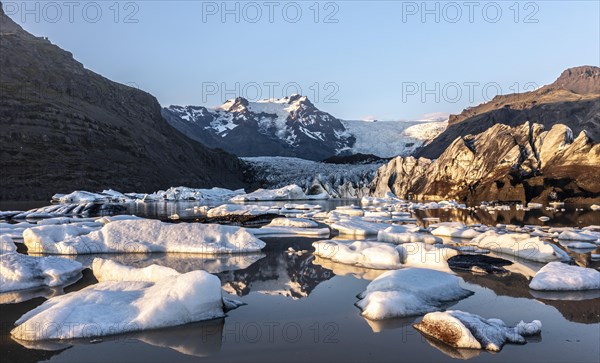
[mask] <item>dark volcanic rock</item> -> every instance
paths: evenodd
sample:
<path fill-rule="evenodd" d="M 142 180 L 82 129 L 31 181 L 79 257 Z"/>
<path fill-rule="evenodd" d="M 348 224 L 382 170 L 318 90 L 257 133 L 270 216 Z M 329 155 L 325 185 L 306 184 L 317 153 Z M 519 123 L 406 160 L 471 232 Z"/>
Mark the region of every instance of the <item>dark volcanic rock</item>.
<path fill-rule="evenodd" d="M 600 142 L 600 68 L 591 66 L 583 66 L 565 70 L 555 82 L 530 92 L 519 94 L 500 95 L 495 97 L 487 103 L 465 109 L 460 115 L 450 115 L 448 128 L 430 143 L 417 151 L 416 156 L 432 159 L 438 158 L 452 143 L 457 137 L 463 137 L 469 134 L 474 135 L 481 133 L 496 124 L 503 124 L 511 126 L 517 126 L 526 122 L 539 123 L 549 129 L 555 124 L 564 124 L 573 130 L 577 134 L 585 130 L 590 138 Z"/>
<path fill-rule="evenodd" d="M 2 12 L 0 16 L 0 81 L 2 92 L 0 100 L 1 185 L 0 199 L 48 199 L 56 192 L 67 193 L 77 189 L 94 190 L 113 188 L 124 191 L 150 192 L 176 185 L 199 187 L 220 186 L 234 188 L 241 187 L 241 164 L 237 158 L 223 151 L 211 150 L 175 131 L 161 116 L 161 107 L 153 96 L 138 89 L 113 82 L 83 67 L 71 54 L 50 43 L 47 39 L 36 37 L 26 32 Z"/>

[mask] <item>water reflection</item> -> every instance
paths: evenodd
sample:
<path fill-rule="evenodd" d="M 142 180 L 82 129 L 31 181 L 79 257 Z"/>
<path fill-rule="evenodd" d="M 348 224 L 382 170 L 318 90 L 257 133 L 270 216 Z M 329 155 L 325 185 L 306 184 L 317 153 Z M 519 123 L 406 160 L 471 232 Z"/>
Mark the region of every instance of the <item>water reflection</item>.
<path fill-rule="evenodd" d="M 52 351 L 62 351 L 75 346 L 87 345 L 99 343 L 107 344 L 115 343 L 132 345 L 141 342 L 158 347 L 171 349 L 183 354 L 196 357 L 207 357 L 219 352 L 221 349 L 224 320 L 225 319 L 221 318 L 202 322 L 193 323 L 175 327 L 128 333 L 92 339 L 76 339 L 61 341 L 46 341 L 34 342 L 15 340 L 24 347 L 30 349 Z"/>

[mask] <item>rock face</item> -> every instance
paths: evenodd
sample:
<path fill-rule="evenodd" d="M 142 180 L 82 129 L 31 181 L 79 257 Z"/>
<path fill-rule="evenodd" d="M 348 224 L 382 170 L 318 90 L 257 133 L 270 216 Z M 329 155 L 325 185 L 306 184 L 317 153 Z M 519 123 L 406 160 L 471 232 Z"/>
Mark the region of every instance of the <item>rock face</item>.
<path fill-rule="evenodd" d="M 236 188 L 244 186 L 241 180 L 241 164 L 236 157 L 221 151 L 211 150 L 177 132 L 161 116 L 161 107 L 153 96 L 137 89 L 113 82 L 85 68 L 67 52 L 52 44 L 47 39 L 36 37 L 26 32 L 0 10 L 0 81 L 2 88 L 0 103 L 1 184 L 0 199 L 49 199 L 55 192 L 68 192 L 79 189 L 90 190 L 101 190 L 109 187 L 127 191 L 152 191 L 175 185 L 188 185 L 196 187 L 217 186 Z"/>
<path fill-rule="evenodd" d="M 483 132 L 496 124 L 503 124 L 511 126 L 517 126 L 527 121 L 541 124 L 549 130 L 554 124 L 560 123 L 569 127 L 577 134 L 585 130 L 590 138 L 600 142 L 600 68 L 592 66 L 582 66 L 565 70 L 555 82 L 530 92 L 518 94 L 501 95 L 497 96 L 489 102 L 473 107 L 465 109 L 460 115 L 450 115 L 448 128 L 427 145 L 417 151 L 416 156 L 434 159 L 439 157 L 454 141 L 458 137 L 463 137 L 469 134 L 477 134 Z"/>
<path fill-rule="evenodd" d="M 349 148 L 355 143 L 355 137 L 347 131 L 341 121 L 327 113 L 319 110 L 305 96 L 293 95 L 280 99 L 251 102 L 241 97 L 228 101 L 214 109 L 198 106 L 171 106 L 162 110 L 163 115 L 171 125 L 189 137 L 212 147 L 218 147 L 240 156 L 290 156 L 313 160 L 320 160 L 337 154 L 341 151 Z"/>
<path fill-rule="evenodd" d="M 547 131 L 543 125 L 527 123 L 514 127 L 502 124 L 496 124 L 480 134 L 457 137 L 447 149 L 435 160 L 410 157 L 397 157 L 379 169 L 371 185 L 371 193 L 376 196 L 383 196 L 390 191 L 401 197 L 430 198 L 453 198 L 465 201 L 496 200 L 512 201 L 585 200 L 600 200 L 600 184 L 597 179 L 600 174 L 600 144 L 595 144 L 586 131 L 581 131 L 575 139 L 572 130 L 563 124 L 557 124 Z"/>

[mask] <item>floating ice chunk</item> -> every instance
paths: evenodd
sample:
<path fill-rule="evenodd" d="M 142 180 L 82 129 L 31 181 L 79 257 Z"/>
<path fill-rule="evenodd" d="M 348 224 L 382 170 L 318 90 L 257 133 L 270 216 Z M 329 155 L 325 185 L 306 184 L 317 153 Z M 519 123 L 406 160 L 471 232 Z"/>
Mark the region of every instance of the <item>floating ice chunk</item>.
<path fill-rule="evenodd" d="M 129 220 L 138 220 L 143 219 L 143 218 L 135 216 L 136 215 L 116 215 L 114 216 L 105 216 L 97 219 L 94 221 L 103 224 L 105 224 L 116 221 Z"/>
<path fill-rule="evenodd" d="M 7 253 L 14 252 L 15 252 L 17 248 L 11 237 L 10 237 L 6 235 L 1 235 L 0 238 L 0 255 Z"/>
<path fill-rule="evenodd" d="M 590 206 L 590 209 L 594 211 L 600 210 L 600 205 L 592 204 L 594 205 Z"/>
<path fill-rule="evenodd" d="M 168 277 L 177 276 L 181 274 L 179 272 L 171 268 L 154 264 L 143 268 L 137 268 L 124 265 L 110 260 L 98 258 L 94 258 L 92 265 L 92 270 L 97 280 L 101 282 L 106 281 L 132 281 L 155 282 L 159 281 Z"/>
<path fill-rule="evenodd" d="M 365 212 L 361 209 L 359 207 L 355 206 L 351 205 L 353 206 L 341 206 L 332 211 L 332 214 L 337 215 L 356 216 L 361 217 L 359 216 L 364 216 Z"/>
<path fill-rule="evenodd" d="M 550 218 L 546 216 L 542 216 L 538 218 L 540 221 L 545 222 L 550 220 Z"/>
<path fill-rule="evenodd" d="M 429 234 L 421 233 L 415 233 L 421 229 L 415 226 L 416 228 L 404 226 L 391 226 L 387 228 L 379 231 L 377 237 L 378 241 L 394 243 L 399 244 L 405 243 L 420 242 L 432 244 L 438 243 L 442 243 L 444 241 L 442 239 Z"/>
<path fill-rule="evenodd" d="M 243 189 L 235 190 L 231 190 L 222 188 L 202 189 L 198 189 L 181 186 L 177 187 L 172 187 L 164 191 L 161 190 L 143 197 L 144 200 L 149 201 L 158 200 L 174 201 L 191 200 L 198 201 L 221 200 L 227 200 L 235 196 L 246 193 Z"/>
<path fill-rule="evenodd" d="M 559 234 L 558 239 L 561 240 L 571 240 L 589 242 L 596 242 L 600 241 L 600 233 L 589 230 L 580 231 L 573 229 L 565 229 Z"/>
<path fill-rule="evenodd" d="M 0 223 L 0 236 L 6 236 L 12 238 L 19 238 L 17 239 L 23 238 L 23 233 L 26 229 L 37 225 L 25 222 L 20 223 L 14 224 L 4 223 Z"/>
<path fill-rule="evenodd" d="M 522 321 L 514 327 L 509 327 L 502 321 L 498 319 L 485 319 L 477 315 L 461 311 L 456 310 L 452 311 L 427 313 L 420 323 L 416 324 L 414 327 L 425 334 L 444 342 L 449 345 L 458 348 L 484 349 L 492 351 L 500 351 L 505 343 L 526 344 L 524 336 L 538 335 L 541 331 L 542 325 L 540 321 L 536 320 L 530 323 L 526 323 Z"/>
<path fill-rule="evenodd" d="M 108 223 L 102 229 L 83 235 L 57 242 L 49 238 L 44 240 L 30 239 L 24 239 L 29 251 L 40 253 L 63 254 L 116 253 L 140 253 L 163 252 L 209 254 L 228 253 L 258 252 L 265 246 L 264 242 L 256 238 L 244 228 L 213 224 L 185 223 L 171 224 L 156 220 L 144 219 L 142 220 L 127 220 Z M 55 226 L 46 226 L 37 228 L 57 227 Z"/>
<path fill-rule="evenodd" d="M 286 203 L 288 204 L 284 204 L 284 208 L 288 210 L 303 210 L 301 211 L 310 210 L 315 210 L 322 209 L 322 206 L 313 204 L 302 204 Z"/>
<path fill-rule="evenodd" d="M 80 273 L 83 268 L 81 263 L 67 259 L 53 256 L 47 257 L 34 257 L 14 252 L 10 252 L 1 255 L 0 262 L 0 292 L 27 289 L 42 286 L 58 286 L 74 280 Z"/>
<path fill-rule="evenodd" d="M 26 229 L 23 233 L 24 242 L 27 246 L 29 252 L 44 252 L 43 250 L 39 250 L 34 246 L 50 245 L 79 236 L 87 234 L 100 228 L 96 228 L 82 227 L 74 225 L 48 225 L 44 226 L 39 226 Z"/>
<path fill-rule="evenodd" d="M 407 243 L 397 246 L 397 249 L 400 253 L 402 263 L 407 266 L 420 267 L 445 270 L 449 270 L 448 261 L 451 257 L 458 255 L 458 252 L 454 249 L 444 247 L 440 248 L 436 246 L 423 243 L 417 242 L 415 243 Z"/>
<path fill-rule="evenodd" d="M 419 315 L 430 312 L 439 310 L 450 303 L 464 298 L 471 295 L 471 291 L 462 288 L 459 284 L 462 280 L 459 277 L 435 270 L 416 268 L 406 268 L 398 270 L 389 271 L 379 276 L 368 285 L 365 291 L 358 295 L 360 300 L 355 304 L 362 310 L 362 315 L 371 320 L 380 320 L 399 317 Z"/>
<path fill-rule="evenodd" d="M 367 221 L 359 217 L 351 217 L 336 222 L 331 224 L 331 228 L 332 228 L 338 231 L 340 235 L 350 236 L 357 237 L 364 237 L 372 235 L 377 235 L 379 231 L 387 228 L 391 225 L 388 223 L 373 222 Z"/>
<path fill-rule="evenodd" d="M 391 245 L 386 243 L 354 241 L 336 240 L 316 241 L 312 245 L 315 249 L 314 255 L 329 259 L 336 262 L 362 267 L 378 269 L 393 269 L 401 267 L 400 253 Z"/>
<path fill-rule="evenodd" d="M 548 262 L 562 259 L 563 255 L 556 251 L 552 244 L 545 242 L 538 237 L 532 237 L 528 234 L 522 233 L 516 233 L 500 234 L 494 230 L 490 230 L 476 237 L 467 243 L 488 250 L 511 255 L 518 259 L 525 259 L 540 262 Z"/>
<path fill-rule="evenodd" d="M 265 226 L 260 228 L 248 228 L 247 231 L 255 236 L 260 237 L 287 236 L 300 236 L 314 238 L 319 238 L 328 237 L 330 234 L 330 228 L 313 228 L 291 227 L 275 227 Z"/>
<path fill-rule="evenodd" d="M 329 195 L 326 193 L 315 195 L 306 195 L 300 187 L 294 184 L 277 189 L 270 190 L 266 189 L 259 189 L 251 193 L 236 196 L 230 199 L 233 202 L 258 201 L 290 200 L 319 200 L 328 199 Z"/>
<path fill-rule="evenodd" d="M 71 193 L 67 194 L 55 194 L 52 198 L 53 201 L 61 203 L 79 203 L 102 202 L 108 202 L 112 201 L 116 196 L 111 189 L 112 194 L 106 194 L 96 193 L 85 191 L 75 191 Z M 119 193 L 124 199 L 130 199 L 123 195 Z"/>
<path fill-rule="evenodd" d="M 266 227 L 290 227 L 309 228 L 313 228 L 318 227 L 318 223 L 315 222 L 309 219 L 299 218 L 274 218 Z"/>
<path fill-rule="evenodd" d="M 600 289 L 600 272 L 594 269 L 568 265 L 561 262 L 551 262 L 540 269 L 530 282 L 529 287 L 535 290 L 562 291 L 589 290 L 596 289 Z"/>
<path fill-rule="evenodd" d="M 156 283 L 142 282 L 102 282 L 73 293 L 52 298 L 24 315 L 16 321 L 17 327 L 11 331 L 12 336 L 20 340 L 31 341 L 54 339 L 67 339 L 111 335 L 126 332 L 160 328 L 216 318 L 224 316 L 220 279 L 204 271 L 193 271 L 179 276 L 168 277 Z"/>
<path fill-rule="evenodd" d="M 243 205 L 225 204 L 208 210 L 207 215 L 210 218 L 232 216 L 254 216 L 270 214 L 278 214 L 279 210 L 269 206 L 247 205 Z"/>
<path fill-rule="evenodd" d="M 573 249 L 595 249 L 599 246 L 593 243 L 583 242 L 569 242 L 571 243 L 566 243 L 566 247 Z"/>
<path fill-rule="evenodd" d="M 476 237 L 481 234 L 473 229 L 469 228 L 463 226 L 459 227 L 448 225 L 443 225 L 438 227 L 431 231 L 431 234 L 435 236 L 443 236 L 456 238 L 471 239 Z"/>
<path fill-rule="evenodd" d="M 531 209 L 540 209 L 544 206 L 542 205 L 544 204 L 531 202 L 527 204 L 527 207 Z"/>

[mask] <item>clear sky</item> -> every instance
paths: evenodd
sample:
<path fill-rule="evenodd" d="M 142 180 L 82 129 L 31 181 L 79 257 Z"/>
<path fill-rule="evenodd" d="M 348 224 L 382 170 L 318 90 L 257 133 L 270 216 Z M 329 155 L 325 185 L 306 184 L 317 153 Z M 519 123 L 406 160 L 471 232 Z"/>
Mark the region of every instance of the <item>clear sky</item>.
<path fill-rule="evenodd" d="M 33 34 L 48 37 L 52 42 L 69 51 L 88 68 L 118 82 L 134 85 L 155 95 L 162 105 L 185 104 L 214 106 L 238 94 L 253 99 L 302 92 L 320 108 L 340 118 L 351 119 L 375 118 L 380 120 L 423 119 L 424 115 L 458 113 L 464 108 L 488 100 L 496 94 L 527 90 L 553 81 L 566 67 L 600 64 L 600 1 L 459 1 L 455 2 L 359 1 L 267 1 L 254 2 L 160 1 L 35 2 L 3 1 L 6 13 Z"/>

